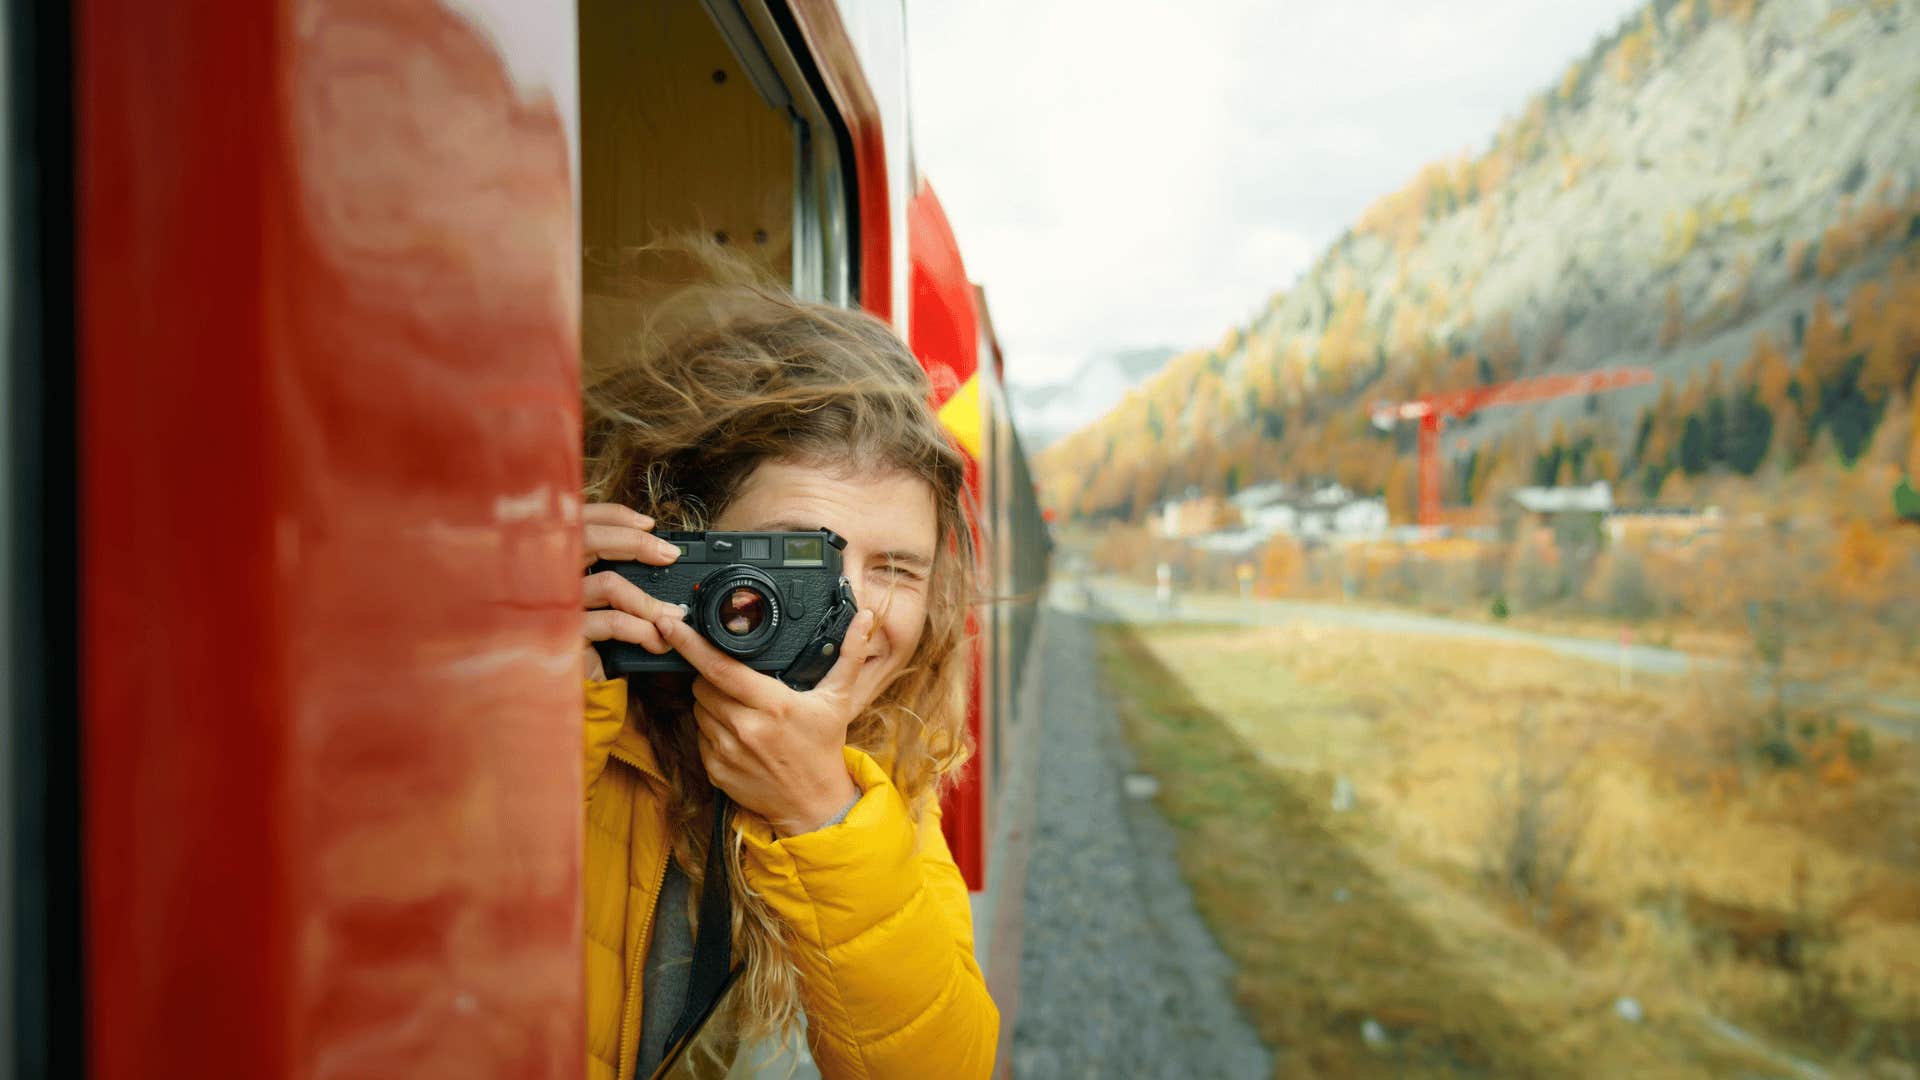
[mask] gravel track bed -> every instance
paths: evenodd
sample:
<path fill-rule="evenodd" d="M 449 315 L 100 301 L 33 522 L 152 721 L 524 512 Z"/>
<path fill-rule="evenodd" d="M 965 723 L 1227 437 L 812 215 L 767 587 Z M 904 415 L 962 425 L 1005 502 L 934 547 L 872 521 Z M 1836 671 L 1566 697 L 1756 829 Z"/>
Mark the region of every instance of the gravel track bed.
<path fill-rule="evenodd" d="M 1023 1080 L 1057 1077 L 1269 1077 L 1273 1060 L 1235 1005 L 1228 987 L 1233 968 L 1196 912 L 1176 863 L 1176 837 L 1150 801 L 1128 799 L 1121 788 L 1134 767 L 1098 665 L 1091 620 L 1056 609 L 1049 613 L 1039 747 L 1039 783 L 1027 887 L 1019 1011 L 1013 1046 L 1013 1074 Z"/>

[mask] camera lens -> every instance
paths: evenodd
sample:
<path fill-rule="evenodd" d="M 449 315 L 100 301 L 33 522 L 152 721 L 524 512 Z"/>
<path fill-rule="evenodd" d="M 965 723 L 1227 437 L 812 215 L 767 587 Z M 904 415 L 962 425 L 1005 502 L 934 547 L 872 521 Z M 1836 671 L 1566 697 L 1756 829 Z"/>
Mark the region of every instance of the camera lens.
<path fill-rule="evenodd" d="M 763 653 L 777 640 L 783 619 L 781 593 L 777 584 L 763 571 L 750 565 L 732 564 L 717 569 L 697 586 L 694 624 L 716 647 L 738 658 L 750 659 Z"/>
<path fill-rule="evenodd" d="M 719 627 L 733 636 L 747 636 L 762 626 L 767 618 L 768 610 L 765 598 L 758 591 L 745 587 L 732 589 L 719 606 L 717 613 Z"/>

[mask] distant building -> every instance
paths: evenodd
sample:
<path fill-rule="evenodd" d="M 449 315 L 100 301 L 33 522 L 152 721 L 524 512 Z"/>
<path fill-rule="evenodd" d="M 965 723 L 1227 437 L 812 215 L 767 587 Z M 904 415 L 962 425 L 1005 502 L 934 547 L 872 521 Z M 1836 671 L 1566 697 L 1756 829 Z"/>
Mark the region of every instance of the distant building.
<path fill-rule="evenodd" d="M 1502 520 L 1503 530 L 1508 536 L 1538 534 L 1543 544 L 1548 536 L 1561 550 L 1598 547 L 1602 521 L 1613 509 L 1611 486 L 1605 480 L 1584 486 L 1524 487 L 1515 491 L 1503 509 Z"/>
<path fill-rule="evenodd" d="M 1539 515 L 1549 515 L 1565 513 L 1589 513 L 1606 514 L 1614 510 L 1610 484 L 1604 480 L 1585 486 L 1523 487 L 1514 492 L 1512 498 L 1526 512 Z"/>
<path fill-rule="evenodd" d="M 1240 523 L 1241 516 L 1238 510 L 1226 500 L 1218 496 L 1191 494 L 1187 497 L 1167 502 L 1159 511 L 1156 530 L 1161 536 L 1169 538 L 1186 538 L 1205 535 Z"/>
<path fill-rule="evenodd" d="M 1286 483 L 1270 482 L 1247 487 L 1230 497 L 1228 501 L 1244 514 L 1249 514 L 1264 507 L 1283 501 L 1288 498 L 1291 489 Z"/>
<path fill-rule="evenodd" d="M 1266 543 L 1273 534 L 1252 526 L 1226 530 L 1195 538 L 1192 545 L 1203 550 L 1235 556 L 1251 555 Z"/>
<path fill-rule="evenodd" d="M 1354 498 L 1343 489 L 1339 489 L 1340 499 L 1322 498 L 1326 491 L 1316 493 L 1309 505 L 1297 508 L 1296 534 L 1304 540 L 1344 540 L 1375 539 L 1385 534 L 1389 524 L 1389 516 L 1385 500 L 1378 498 Z"/>
<path fill-rule="evenodd" d="M 1703 508 L 1650 506 L 1615 510 L 1608 513 L 1605 520 L 1605 528 L 1610 542 L 1632 541 L 1660 546 L 1683 546 L 1697 536 L 1719 530 L 1723 524 L 1723 514 L 1716 505 Z"/>
<path fill-rule="evenodd" d="M 1238 493 L 1227 502 L 1238 518 L 1209 530 L 1196 544 L 1208 550 L 1235 553 L 1251 551 L 1272 536 L 1288 536 L 1307 542 L 1339 542 L 1379 538 L 1388 528 L 1387 504 L 1380 498 L 1359 498 L 1337 483 L 1303 493 L 1281 483 L 1257 485 Z M 1192 532 L 1175 533 L 1169 529 L 1190 527 L 1201 512 L 1187 510 L 1184 503 L 1178 517 L 1162 513 L 1161 530 L 1164 536 L 1195 536 Z"/>

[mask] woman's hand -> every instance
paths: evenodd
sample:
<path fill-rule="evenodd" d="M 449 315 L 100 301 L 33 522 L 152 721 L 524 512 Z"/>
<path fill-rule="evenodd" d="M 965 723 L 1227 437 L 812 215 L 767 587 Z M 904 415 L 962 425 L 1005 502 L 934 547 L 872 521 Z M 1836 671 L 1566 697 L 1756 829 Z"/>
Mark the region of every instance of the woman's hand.
<path fill-rule="evenodd" d="M 793 836 L 820 828 L 860 795 L 848 773 L 842 753 L 848 726 L 863 703 L 856 700 L 856 680 L 870 653 L 874 614 L 865 610 L 855 617 L 843 644 L 841 657 L 825 678 L 810 691 L 799 692 L 721 652 L 678 618 L 661 619 L 655 626 L 664 640 L 699 672 L 693 686 L 701 756 L 710 780 L 738 805 L 763 817 L 779 836 Z"/>
<path fill-rule="evenodd" d="M 593 641 L 616 640 L 636 644 L 657 655 L 670 651 L 658 630 L 657 621 L 677 621 L 683 616 L 679 607 L 653 598 L 617 572 L 603 571 L 583 578 L 584 616 L 583 676 L 591 680 L 605 679 L 601 658 L 592 646 Z M 658 566 L 669 565 L 679 557 L 679 548 L 653 535 L 654 520 L 625 506 L 608 503 L 590 503 L 583 508 L 583 569 L 599 559 L 637 561 Z"/>

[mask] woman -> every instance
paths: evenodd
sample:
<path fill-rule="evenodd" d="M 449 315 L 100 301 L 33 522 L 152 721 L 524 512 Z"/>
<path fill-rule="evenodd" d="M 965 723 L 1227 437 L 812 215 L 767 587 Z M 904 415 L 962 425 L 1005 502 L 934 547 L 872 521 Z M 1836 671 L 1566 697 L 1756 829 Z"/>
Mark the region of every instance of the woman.
<path fill-rule="evenodd" d="M 974 959 L 967 891 L 940 833 L 938 797 L 967 757 L 961 689 L 965 605 L 971 586 L 972 546 L 962 512 L 963 460 L 933 417 L 921 368 L 885 325 L 860 313 L 797 302 L 763 290 L 716 287 L 657 308 L 637 353 L 588 376 L 586 558 L 670 563 L 678 553 L 652 529 L 799 530 L 828 527 L 847 539 L 842 561 L 860 607 L 838 663 L 813 690 L 799 693 L 719 652 L 666 605 L 614 573 L 586 577 L 586 638 L 679 653 L 698 674 L 646 683 L 606 679 L 594 649 L 586 650 L 588 1076 L 646 1076 L 660 1058 L 683 998 L 715 788 L 736 806 L 725 857 L 739 983 L 730 995 L 733 1029 L 742 1042 L 782 1036 L 804 1019 L 814 1058 L 825 1077 L 984 1076 L 991 1070 L 999 1020 Z"/>

